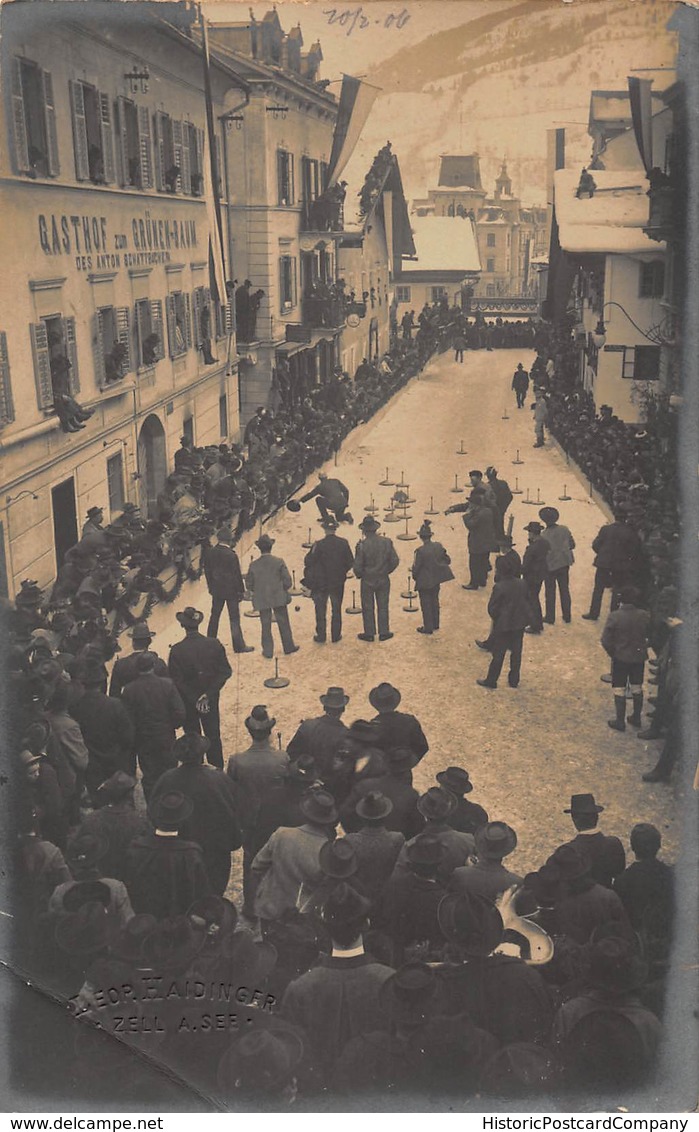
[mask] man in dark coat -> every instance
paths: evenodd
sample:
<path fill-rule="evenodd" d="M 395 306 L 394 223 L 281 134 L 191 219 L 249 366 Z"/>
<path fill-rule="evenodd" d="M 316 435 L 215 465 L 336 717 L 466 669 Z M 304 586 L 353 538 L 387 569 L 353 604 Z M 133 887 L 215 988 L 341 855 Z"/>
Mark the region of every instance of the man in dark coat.
<path fill-rule="evenodd" d="M 176 731 L 185 723 L 185 706 L 174 684 L 170 677 L 155 675 L 155 656 L 148 652 L 142 652 L 138 658 L 136 679 L 130 681 L 123 691 L 121 698 L 132 720 L 134 729 L 134 748 L 143 776 L 143 790 L 147 802 L 155 784 L 164 772 L 175 765 L 173 750 Z"/>
<path fill-rule="evenodd" d="M 418 532 L 423 545 L 415 551 L 412 573 L 418 595 L 424 624 L 416 629 L 419 633 L 430 635 L 440 628 L 440 608 L 439 597 L 441 584 L 455 577 L 450 567 L 451 559 L 444 547 L 439 543 L 433 541 L 433 534 L 430 521 L 425 519 Z"/>
<path fill-rule="evenodd" d="M 404 843 L 404 837 L 400 832 L 387 830 L 385 822 L 393 810 L 393 803 L 379 791 L 373 790 L 361 796 L 355 810 L 357 816 L 363 824 L 359 830 L 346 834 L 346 840 L 354 850 L 357 866 L 354 877 L 375 907 L 379 904 L 385 886 L 393 872 L 399 854 Z"/>
<path fill-rule="evenodd" d="M 248 342 L 250 339 L 249 328 L 250 320 L 251 290 L 252 284 L 249 279 L 245 279 L 243 283 L 235 289 L 235 299 L 236 321 L 238 337 L 241 342 Z"/>
<path fill-rule="evenodd" d="M 184 703 L 186 711 L 184 729 L 186 734 L 199 735 L 202 730 L 211 743 L 208 752 L 208 762 L 219 768 L 223 768 L 223 756 L 221 743 L 219 703 L 220 691 L 232 674 L 231 668 L 223 645 L 216 639 L 202 636 L 198 630 L 204 616 L 201 612 L 188 606 L 184 611 L 177 613 L 176 618 L 186 631 L 186 637 L 171 648 L 169 660 L 169 673 Z"/>
<path fill-rule="evenodd" d="M 315 497 L 322 522 L 329 518 L 331 511 L 338 523 L 343 522 L 353 523 L 353 519 L 347 510 L 349 502 L 349 489 L 338 479 L 328 477 L 327 473 L 321 472 L 319 476 L 319 482 L 312 490 L 300 498 L 299 502 L 303 503 Z"/>
<path fill-rule="evenodd" d="M 155 657 L 154 670 L 155 676 L 168 676 L 167 664 L 154 652 L 150 648 L 152 640 L 156 634 L 149 627 L 146 621 L 139 621 L 126 633 L 132 640 L 133 651 L 130 655 L 117 658 L 112 670 L 109 688 L 109 696 L 120 697 L 123 689 L 127 686 L 130 681 L 136 678 L 139 657 L 146 653 Z"/>
<path fill-rule="evenodd" d="M 313 757 L 318 777 L 322 780 L 330 772 L 332 762 L 339 748 L 347 740 L 348 730 L 341 718 L 350 699 L 341 687 L 331 686 L 324 695 L 319 696 L 325 713 L 320 717 L 302 721 L 286 748 L 289 759 L 296 760 L 302 753 Z"/>
<path fill-rule="evenodd" d="M 602 645 L 612 661 L 612 683 L 615 707 L 615 718 L 608 721 L 609 728 L 619 731 L 625 731 L 626 717 L 626 689 L 628 684 L 632 693 L 633 713 L 627 720 L 632 726 L 642 727 L 642 717 L 644 668 L 648 653 L 648 640 L 650 628 L 650 613 L 639 607 L 639 591 L 634 587 L 626 586 L 619 592 L 620 606 L 609 614 L 601 638 Z"/>
<path fill-rule="evenodd" d="M 483 825 L 476 831 L 475 838 L 477 862 L 468 866 L 462 866 L 456 869 L 452 875 L 450 883 L 450 889 L 457 892 L 482 896 L 494 901 L 504 892 L 514 885 L 521 884 L 522 877 L 508 870 L 502 863 L 505 857 L 511 854 L 517 846 L 517 835 L 514 829 L 504 822 L 494 821 Z"/>
<path fill-rule="evenodd" d="M 487 576 L 490 565 L 490 554 L 495 547 L 495 534 L 493 510 L 486 504 L 484 488 L 476 488 L 472 492 L 467 503 L 454 505 L 446 510 L 445 514 L 463 512 L 463 521 L 468 531 L 468 541 L 470 580 L 468 585 L 463 585 L 464 589 L 473 591 L 487 586 Z"/>
<path fill-rule="evenodd" d="M 624 871 L 626 864 L 625 851 L 619 838 L 605 835 L 598 829 L 599 815 L 605 808 L 597 803 L 591 793 L 572 795 L 570 807 L 562 812 L 570 814 L 578 834 L 569 842 L 586 854 L 590 862 L 592 876 L 596 882 L 610 888 L 615 877 Z"/>
<path fill-rule="evenodd" d="M 352 568 L 354 559 L 349 543 L 336 535 L 338 525 L 336 520 L 329 516 L 321 522 L 326 535 L 313 545 L 304 560 L 304 585 L 310 589 L 315 608 L 316 626 L 314 641 L 320 644 L 325 643 L 327 638 L 327 605 L 329 599 L 331 607 L 331 640 L 334 644 L 342 638 L 342 606 L 347 575 Z"/>
<path fill-rule="evenodd" d="M 206 870 L 200 845 L 179 837 L 180 828 L 193 812 L 193 802 L 180 793 L 167 791 L 151 803 L 151 818 L 155 828 L 150 833 L 137 837 L 132 841 L 127 857 L 128 878 L 127 886 L 134 913 L 150 913 L 159 919 L 185 914 L 194 902 L 208 896 L 213 892 Z"/>
<path fill-rule="evenodd" d="M 236 654 L 254 651 L 253 647 L 246 645 L 242 631 L 239 605 L 245 593 L 245 588 L 238 557 L 233 547 L 233 534 L 229 527 L 223 527 L 217 533 L 217 545 L 206 548 L 204 554 L 204 572 L 209 592 L 212 598 L 211 614 L 207 630 L 207 637 L 217 637 L 220 617 L 225 604 L 228 609 L 233 649 Z"/>
<path fill-rule="evenodd" d="M 469 773 L 461 767 L 449 767 L 442 771 L 437 773 L 435 777 L 440 786 L 449 791 L 457 800 L 457 806 L 446 819 L 448 823 L 452 828 L 461 832 L 473 834 L 488 822 L 488 814 L 482 806 L 466 799 L 464 795 L 469 793 L 474 789 Z"/>
<path fill-rule="evenodd" d="M 520 409 L 524 406 L 529 384 L 529 373 L 523 369 L 522 363 L 518 363 L 517 368 L 513 376 L 511 388 L 515 391 L 516 395 L 517 408 Z"/>
<path fill-rule="evenodd" d="M 596 928 L 612 923 L 619 924 L 620 935 L 629 932 L 629 923 L 622 903 L 618 895 L 609 888 L 595 882 L 590 870 L 590 861 L 582 849 L 574 843 L 559 846 L 546 863 L 557 868 L 566 888 L 567 894 L 557 907 L 558 920 L 561 932 L 579 944 L 587 944 Z"/>
<path fill-rule="evenodd" d="M 375 640 L 377 621 L 380 642 L 394 637 L 389 627 L 390 576 L 399 565 L 399 559 L 391 539 L 377 534 L 380 524 L 372 515 L 367 515 L 358 526 L 364 537 L 356 546 L 354 564 L 354 573 L 359 580 L 363 622 L 363 632 L 357 635 L 360 640 L 370 642 Z"/>
<path fill-rule="evenodd" d="M 612 589 L 611 610 L 617 609 L 620 602 L 619 594 L 622 587 L 630 584 L 638 574 L 643 552 L 642 544 L 638 535 L 629 524 L 627 510 L 618 508 L 614 522 L 602 527 L 592 543 L 592 548 L 596 556 L 594 560 L 595 577 L 589 612 L 582 615 L 585 620 L 597 620 L 600 616 L 603 597 L 605 589 Z"/>
<path fill-rule="evenodd" d="M 631 829 L 630 844 L 636 860 L 617 876 L 613 883 L 614 890 L 620 898 L 635 930 L 642 929 L 647 909 L 662 910 L 667 920 L 671 920 L 673 911 L 674 872 L 672 867 L 657 859 L 661 844 L 661 835 L 657 828 L 649 823 L 638 823 Z"/>
<path fill-rule="evenodd" d="M 509 686 L 514 689 L 519 685 L 524 630 L 531 618 L 526 585 L 523 579 L 513 576 L 512 567 L 502 562 L 488 605 L 488 612 L 492 619 L 491 642 L 492 658 L 486 678 L 476 681 L 481 687 L 496 689 L 506 653 L 510 652 Z"/>
<path fill-rule="evenodd" d="M 167 794 L 180 793 L 192 802 L 192 811 L 178 827 L 183 837 L 198 844 L 201 848 L 212 891 L 221 897 L 228 886 L 231 864 L 231 852 L 241 847 L 242 837 L 239 825 L 236 792 L 231 778 L 221 770 L 203 763 L 204 756 L 209 747 L 209 739 L 194 735 L 185 735 L 175 743 L 174 752 L 179 765 L 163 774 L 153 790 L 151 805 L 156 813 L 158 800 Z"/>
<path fill-rule="evenodd" d="M 488 466 L 485 473 L 487 481 L 495 497 L 496 511 L 495 515 L 496 521 L 496 539 L 502 547 L 506 542 L 504 526 L 505 515 L 514 497 L 508 484 L 504 479 L 499 479 L 497 471 L 493 466 Z"/>
<path fill-rule="evenodd" d="M 85 778 L 86 785 L 94 800 L 96 789 L 118 769 L 130 775 L 135 774 L 136 762 L 133 752 L 133 723 L 125 706 L 118 699 L 106 695 L 101 689 L 103 685 L 103 665 L 86 663 L 79 673 L 85 692 L 71 709 L 71 713 L 79 724 L 88 753 L 88 763 Z"/>
<path fill-rule="evenodd" d="M 96 793 L 99 808 L 88 814 L 81 823 L 76 836 L 87 834 L 103 839 L 108 847 L 101 864 L 104 875 L 125 882 L 130 878 L 127 863 L 127 853 L 135 838 L 150 833 L 151 827 L 146 816 L 136 811 L 134 803 L 135 778 L 118 770 L 99 787 Z"/>
<path fill-rule="evenodd" d="M 438 920 L 438 907 L 446 892 L 444 882 L 438 877 L 446 851 L 439 838 L 428 833 L 422 833 L 405 847 L 407 867 L 395 869 L 384 890 L 380 908 L 376 913 L 372 922 L 390 937 L 393 947 L 392 959 L 396 967 L 416 957 L 436 958 L 444 943 Z"/>
<path fill-rule="evenodd" d="M 456 799 L 450 792 L 438 786 L 432 786 L 417 801 L 417 809 L 424 821 L 424 825 L 418 837 L 427 834 L 439 841 L 444 851 L 440 864 L 439 877 L 447 883 L 454 870 L 466 865 L 476 854 L 474 835 L 456 830 L 449 823 L 448 819 L 456 808 Z M 408 862 L 410 848 L 418 838 L 407 839 L 406 845 L 401 852 L 397 866 L 398 870 L 405 868 Z"/>
<path fill-rule="evenodd" d="M 369 703 L 379 713 L 372 722 L 379 725 L 375 742 L 382 751 L 387 752 L 393 748 L 406 748 L 414 752 L 414 767 L 418 764 L 429 750 L 429 745 L 419 722 L 415 716 L 397 710 L 402 698 L 399 690 L 388 683 L 384 682 L 373 688 L 369 694 Z"/>
<path fill-rule="evenodd" d="M 424 827 L 424 821 L 417 808 L 419 795 L 412 785 L 413 752 L 408 749 L 394 748 L 386 753 L 389 773 L 376 777 L 366 779 L 355 784 L 341 807 L 341 817 L 343 828 L 348 831 L 358 830 L 361 820 L 356 817 L 356 807 L 361 798 L 371 792 L 379 792 L 384 795 L 392 802 L 393 808 L 386 818 L 385 823 L 388 830 L 401 832 L 405 838 L 415 837 Z"/>
<path fill-rule="evenodd" d="M 530 623 L 524 631 L 531 634 L 538 634 L 542 632 L 544 627 L 540 598 L 540 592 L 548 572 L 547 563 L 549 544 L 542 536 L 543 528 L 542 524 L 536 521 L 532 521 L 524 528 L 528 535 L 528 545 L 525 551 L 522 563 L 522 575 L 525 582 L 531 615 Z"/>

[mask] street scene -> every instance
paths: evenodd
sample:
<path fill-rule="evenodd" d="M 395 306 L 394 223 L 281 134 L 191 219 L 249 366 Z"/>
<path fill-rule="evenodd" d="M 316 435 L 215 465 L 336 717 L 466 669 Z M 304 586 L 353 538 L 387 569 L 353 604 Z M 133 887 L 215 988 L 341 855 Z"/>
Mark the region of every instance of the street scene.
<path fill-rule="evenodd" d="M 3 986 L 17 1037 L 10 1057 L 11 1111 L 125 1110 L 117 1082 L 128 1076 L 131 1107 L 149 1112 L 275 1112 L 688 1111 L 696 1095 L 697 756 L 693 722 L 697 639 L 694 557 L 697 382 L 691 248 L 696 220 L 690 170 L 698 13 L 673 4 L 592 0 L 583 7 L 460 0 L 397 8 L 380 0 L 355 9 L 176 2 L 43 3 L 6 2 L 1 8 L 4 123 L 0 138 L 5 273 L 0 283 L 0 590 L 6 871 L 0 904 Z"/>

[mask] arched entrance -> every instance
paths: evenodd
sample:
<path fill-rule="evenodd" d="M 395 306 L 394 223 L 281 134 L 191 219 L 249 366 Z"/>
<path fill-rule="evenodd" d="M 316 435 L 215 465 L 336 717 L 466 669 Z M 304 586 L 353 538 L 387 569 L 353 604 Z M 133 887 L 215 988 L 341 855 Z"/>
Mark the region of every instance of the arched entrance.
<path fill-rule="evenodd" d="M 165 432 L 162 423 L 156 415 L 152 414 L 145 419 L 140 431 L 138 445 L 139 468 L 141 476 L 140 485 L 141 509 L 150 518 L 156 517 L 157 507 L 157 496 L 162 490 L 168 473 Z"/>

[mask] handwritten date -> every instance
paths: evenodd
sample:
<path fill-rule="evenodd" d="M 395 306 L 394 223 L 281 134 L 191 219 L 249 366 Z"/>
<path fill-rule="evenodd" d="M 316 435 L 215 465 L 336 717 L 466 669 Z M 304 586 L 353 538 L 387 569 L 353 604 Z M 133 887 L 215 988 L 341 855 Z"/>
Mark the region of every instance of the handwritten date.
<path fill-rule="evenodd" d="M 400 30 L 405 26 L 410 19 L 410 15 L 405 7 L 398 14 L 390 13 L 383 19 L 373 19 L 364 12 L 363 8 L 360 6 L 355 9 L 333 9 L 323 10 L 323 14 L 327 19 L 328 25 L 336 24 L 346 29 L 346 34 L 348 38 L 356 29 L 363 30 L 371 26 L 382 25 L 385 30 L 394 27 Z"/>

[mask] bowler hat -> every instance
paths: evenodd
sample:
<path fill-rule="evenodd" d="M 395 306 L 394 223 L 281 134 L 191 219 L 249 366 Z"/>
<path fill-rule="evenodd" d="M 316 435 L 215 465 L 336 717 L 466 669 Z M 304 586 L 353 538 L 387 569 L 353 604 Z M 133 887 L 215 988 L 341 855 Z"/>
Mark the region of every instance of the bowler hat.
<path fill-rule="evenodd" d="M 134 514 L 140 512 L 140 507 L 132 502 L 126 502 L 122 509 L 123 513 L 128 514 Z"/>
<path fill-rule="evenodd" d="M 523 882 L 524 888 L 531 892 L 539 907 L 553 907 L 557 901 L 561 899 L 564 893 L 563 888 L 563 877 L 558 866 L 551 860 L 535 871 L 525 875 Z"/>
<path fill-rule="evenodd" d="M 362 520 L 357 529 L 367 532 L 374 532 L 378 530 L 381 524 L 373 516 L 367 515 Z"/>
<path fill-rule="evenodd" d="M 335 825 L 339 817 L 332 794 L 321 788 L 315 788 L 311 787 L 302 798 L 299 805 L 300 810 L 307 819 L 315 824 L 328 825 Z"/>
<path fill-rule="evenodd" d="M 193 607 L 189 606 L 182 611 L 176 613 L 176 619 L 184 628 L 189 629 L 198 627 L 204 619 L 204 614 Z"/>
<path fill-rule="evenodd" d="M 210 741 L 206 736 L 191 734 L 184 734 L 174 741 L 172 750 L 179 763 L 195 763 L 201 761 L 210 747 Z"/>
<path fill-rule="evenodd" d="M 141 952 L 144 941 L 156 928 L 158 924 L 157 918 L 149 913 L 140 913 L 131 917 L 121 930 L 111 945 L 110 952 L 116 958 L 126 962 L 137 963 L 141 958 Z"/>
<path fill-rule="evenodd" d="M 555 866 L 558 870 L 561 877 L 565 881 L 576 880 L 589 874 L 591 870 L 591 863 L 586 853 L 575 845 L 569 843 L 559 846 L 549 858 L 545 864 Z"/>
<path fill-rule="evenodd" d="M 152 630 L 150 629 L 146 621 L 139 621 L 127 632 L 127 636 L 135 640 L 150 640 L 157 634 Z"/>
<path fill-rule="evenodd" d="M 289 1024 L 278 1018 L 266 1021 L 264 1030 L 260 1025 L 251 1031 L 243 1034 L 234 1042 L 230 1044 L 220 1059 L 217 1070 L 217 1084 L 224 1096 L 230 1096 L 237 1091 L 251 1091 L 268 1094 L 282 1089 L 291 1082 L 296 1069 L 304 1055 L 304 1043 L 301 1034 Z"/>
<path fill-rule="evenodd" d="M 632 944 L 627 940 L 614 937 L 609 937 L 592 944 L 589 953 L 590 980 L 593 985 L 613 992 L 627 992 L 642 986 L 648 975 L 647 965 L 636 952 Z"/>
<path fill-rule="evenodd" d="M 194 902 L 187 911 L 187 915 L 196 930 L 201 931 L 205 934 L 206 938 L 205 950 L 209 950 L 224 937 L 235 931 L 238 915 L 235 905 L 222 897 L 215 895 L 210 895 Z"/>
<path fill-rule="evenodd" d="M 325 923 L 331 928 L 334 923 L 348 924 L 355 923 L 359 924 L 367 918 L 371 907 L 371 902 L 344 881 L 340 881 L 332 890 L 323 906 L 322 917 Z"/>
<path fill-rule="evenodd" d="M 475 835 L 477 852 L 479 857 L 499 860 L 510 854 L 517 846 L 517 835 L 514 829 L 502 821 L 491 821 L 477 830 Z"/>
<path fill-rule="evenodd" d="M 440 785 L 448 790 L 455 795 L 460 796 L 470 793 L 473 789 L 469 773 L 461 767 L 456 767 L 452 766 L 447 768 L 443 771 L 437 773 L 436 778 Z"/>
<path fill-rule="evenodd" d="M 418 531 L 419 537 L 424 540 L 433 537 L 433 533 L 431 525 L 428 520 L 424 520 Z"/>
<path fill-rule="evenodd" d="M 270 732 L 276 723 L 276 718 L 269 716 L 265 705 L 255 705 L 246 720 L 245 724 L 248 730 L 253 733 L 265 733 Z"/>
<path fill-rule="evenodd" d="M 553 523 L 553 524 L 557 523 L 560 516 L 558 509 L 546 506 L 540 509 L 539 514 L 540 517 L 545 524 Z"/>
<path fill-rule="evenodd" d="M 263 534 L 256 540 L 255 544 L 261 552 L 266 552 L 271 550 L 275 540 L 267 534 Z"/>
<path fill-rule="evenodd" d="M 144 939 L 141 950 L 144 965 L 156 972 L 180 973 L 187 969 L 201 949 L 204 941 L 202 935 L 198 934 L 186 914 L 173 917 L 161 919 L 154 930 Z"/>
<path fill-rule="evenodd" d="M 395 710 L 401 701 L 401 695 L 400 691 L 389 683 L 383 682 L 371 690 L 368 697 L 371 705 L 378 711 L 386 711 Z"/>
<path fill-rule="evenodd" d="M 192 800 L 179 792 L 171 791 L 159 796 L 150 803 L 150 811 L 152 819 L 157 827 L 168 829 L 178 827 L 190 817 L 193 811 L 193 805 Z"/>
<path fill-rule="evenodd" d="M 105 510 L 101 507 L 97 506 L 91 506 L 87 511 L 87 518 L 91 519 L 103 514 Z"/>
<path fill-rule="evenodd" d="M 564 809 L 563 813 L 574 815 L 592 815 L 600 813 L 604 810 L 604 807 L 596 803 L 592 793 L 585 793 L 581 794 L 576 794 L 571 796 L 571 804 L 569 808 Z"/>
<path fill-rule="evenodd" d="M 321 703 L 324 707 L 337 708 L 345 707 L 350 701 L 350 696 L 346 694 L 341 686 L 329 686 L 327 692 L 319 697 Z"/>
<path fill-rule="evenodd" d="M 504 926 L 500 912 L 492 901 L 478 894 L 468 893 L 449 893 L 442 898 L 438 907 L 438 917 L 439 925 L 446 939 L 456 944 L 467 954 L 486 956 L 491 954 L 503 940 Z"/>
<path fill-rule="evenodd" d="M 395 773 L 406 770 L 411 770 L 415 764 L 415 759 L 414 752 L 407 748 L 395 747 L 397 748 L 390 748 L 386 753 L 386 757 L 388 761 L 391 772 Z"/>
<path fill-rule="evenodd" d="M 429 788 L 417 801 L 417 809 L 427 821 L 443 821 L 456 809 L 457 801 L 453 793 L 439 786 Z"/>
<path fill-rule="evenodd" d="M 437 977 L 433 970 L 424 962 L 414 961 L 405 964 L 397 970 L 381 985 L 379 993 L 379 1002 L 382 1014 L 386 1014 L 396 1020 L 418 1022 L 424 1021 L 436 997 L 439 986 Z"/>
<path fill-rule="evenodd" d="M 430 866 L 437 868 L 441 863 L 445 854 L 445 847 L 438 837 L 428 833 L 418 834 L 407 846 L 406 853 L 409 865 Z"/>
<path fill-rule="evenodd" d="M 293 513 L 298 513 L 301 509 L 301 503 L 297 500 L 292 499 L 287 502 L 286 506 L 289 511 Z"/>
<path fill-rule="evenodd" d="M 118 800 L 130 794 L 135 788 L 137 783 L 136 779 L 122 771 L 117 771 L 108 779 L 101 784 L 98 788 L 98 793 L 101 801 L 107 804 Z"/>
<path fill-rule="evenodd" d="M 74 838 L 66 850 L 66 860 L 71 868 L 83 870 L 93 868 L 105 857 L 109 849 L 109 843 L 107 838 L 96 834 L 82 833 Z"/>
<path fill-rule="evenodd" d="M 286 773 L 287 779 L 300 783 L 312 784 L 315 780 L 316 776 L 316 764 L 313 756 L 306 753 L 301 753 L 296 759 L 289 763 Z"/>
<path fill-rule="evenodd" d="M 394 807 L 391 799 L 387 797 L 379 791 L 371 791 L 361 797 L 355 808 L 356 814 L 366 822 L 370 824 L 381 821 L 391 813 Z"/>
<path fill-rule="evenodd" d="M 101 901 L 93 901 L 82 905 L 76 912 L 68 914 L 56 924 L 55 937 L 58 946 L 67 953 L 86 956 L 95 955 L 107 948 L 115 935 L 115 920 Z"/>
<path fill-rule="evenodd" d="M 481 470 L 475 469 L 470 471 L 469 472 L 469 477 L 473 476 L 481 478 L 483 477 L 483 473 Z"/>
<path fill-rule="evenodd" d="M 348 737 L 362 743 L 376 745 L 380 734 L 380 727 L 377 722 L 358 719 L 351 724 L 348 730 Z"/>
<path fill-rule="evenodd" d="M 541 534 L 543 530 L 543 527 L 541 523 L 534 521 L 530 521 L 523 529 L 528 532 L 537 534 Z"/>
<path fill-rule="evenodd" d="M 358 865 L 355 852 L 350 842 L 345 838 L 337 838 L 339 839 L 326 841 L 320 850 L 319 859 L 320 867 L 326 876 L 342 879 L 356 874 Z"/>

